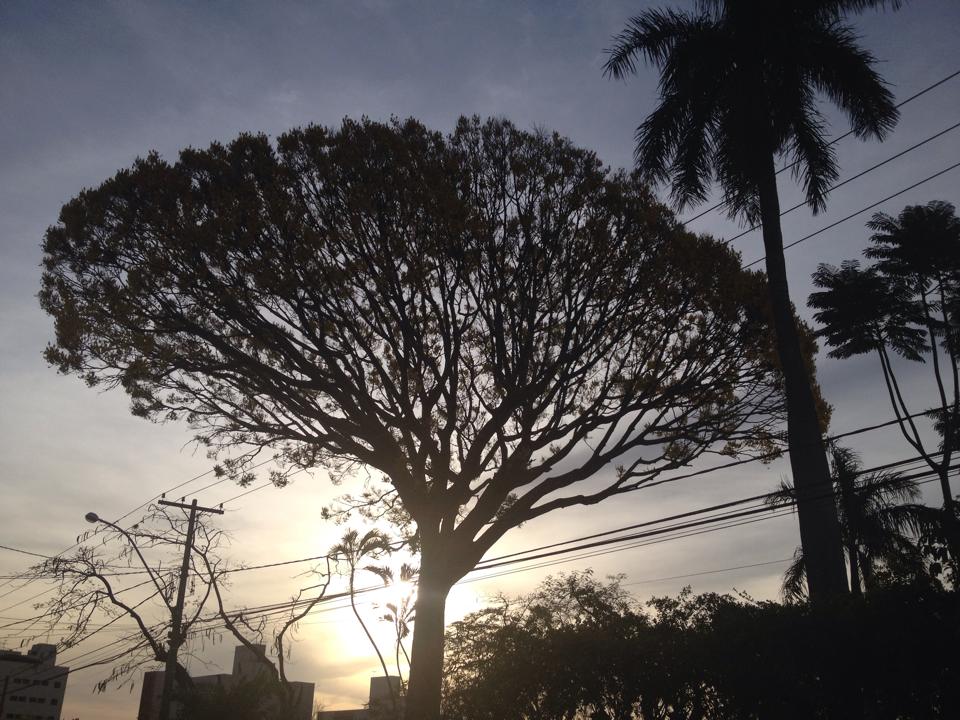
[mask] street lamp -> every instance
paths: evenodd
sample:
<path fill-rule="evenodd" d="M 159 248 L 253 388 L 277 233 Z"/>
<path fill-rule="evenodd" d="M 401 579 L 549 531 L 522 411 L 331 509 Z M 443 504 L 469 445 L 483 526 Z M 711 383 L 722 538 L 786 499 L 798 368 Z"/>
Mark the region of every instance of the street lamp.
<path fill-rule="evenodd" d="M 169 606 L 172 614 L 171 628 L 165 659 L 164 681 L 161 697 L 160 720 L 169 720 L 171 713 L 171 702 L 175 688 L 174 680 L 178 665 L 177 661 L 178 651 L 185 639 L 182 624 L 182 619 L 190 556 L 194 538 L 198 513 L 208 513 L 223 514 L 223 508 L 211 508 L 199 507 L 195 498 L 191 504 L 168 502 L 161 496 L 159 505 L 174 507 L 189 511 L 189 516 L 184 546 L 184 553 L 179 578 L 176 605 Z M 87 522 L 93 524 L 102 523 L 114 529 L 124 537 L 138 555 L 145 568 L 150 572 L 150 567 L 138 549 L 135 541 L 126 530 L 115 523 L 102 519 L 96 512 L 88 512 L 84 517 Z M 160 591 L 156 577 L 151 573 L 151 577 Z"/>

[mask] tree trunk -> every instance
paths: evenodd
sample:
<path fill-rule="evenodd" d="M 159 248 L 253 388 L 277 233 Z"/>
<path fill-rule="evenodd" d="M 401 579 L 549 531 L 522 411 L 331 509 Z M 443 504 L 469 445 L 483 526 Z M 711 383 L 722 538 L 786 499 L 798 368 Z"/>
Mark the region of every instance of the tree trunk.
<path fill-rule="evenodd" d="M 942 461 L 938 473 L 941 489 L 944 499 L 943 511 L 944 515 L 943 527 L 948 551 L 953 562 L 960 566 L 960 523 L 958 519 L 949 479 L 949 457 L 945 456 L 947 461 Z"/>
<path fill-rule="evenodd" d="M 856 489 L 854 476 L 849 474 L 845 469 L 837 472 L 836 482 L 838 486 L 840 499 L 846 524 L 844 536 L 849 568 L 849 575 L 850 589 L 853 596 L 862 598 L 863 590 L 861 584 L 861 569 L 859 559 L 858 541 L 860 537 L 859 523 L 855 497 Z"/>
<path fill-rule="evenodd" d="M 445 602 L 453 582 L 430 566 L 430 557 L 424 548 L 417 591 L 409 680 L 404 716 L 405 720 L 439 720 L 443 663 Z"/>
<path fill-rule="evenodd" d="M 778 352 L 785 380 L 790 460 L 797 497 L 797 507 L 802 547 L 807 569 L 808 587 L 811 600 L 816 601 L 848 592 L 839 521 L 833 496 L 829 467 L 822 438 L 810 376 L 802 354 L 798 331 L 794 319 L 787 283 L 774 160 L 770 155 L 764 158 L 764 166 L 758 185 L 767 273 Z"/>

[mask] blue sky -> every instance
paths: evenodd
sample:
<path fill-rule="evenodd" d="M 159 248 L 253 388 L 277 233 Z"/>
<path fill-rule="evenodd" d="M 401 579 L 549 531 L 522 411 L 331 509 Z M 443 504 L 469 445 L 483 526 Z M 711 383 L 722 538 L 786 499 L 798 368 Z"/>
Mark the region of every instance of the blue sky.
<path fill-rule="evenodd" d="M 630 15 L 648 4 L 640 2 L 399 2 L 99 1 L 8 0 L 0 5 L 0 477 L 0 544 L 53 553 L 74 542 L 86 510 L 116 517 L 155 493 L 210 468 L 183 425 L 156 426 L 129 416 L 122 394 L 98 394 L 46 367 L 40 353 L 52 336 L 51 321 L 38 309 L 40 239 L 66 200 L 153 149 L 170 158 L 184 146 L 203 146 L 249 130 L 276 134 L 305 123 L 337 124 L 344 116 L 415 116 L 436 129 L 449 130 L 461 114 L 506 116 L 522 127 L 556 128 L 615 167 L 631 165 L 634 129 L 656 101 L 656 72 L 647 69 L 623 84 L 602 78 L 603 50 Z M 959 68 L 960 5 L 953 0 L 915 0 L 898 13 L 867 13 L 854 22 L 900 100 Z M 783 466 L 753 466 L 670 485 L 607 505 L 544 518 L 508 535 L 503 547 L 520 548 L 765 491 L 779 481 Z M 282 491 L 266 490 L 237 503 L 222 523 L 234 536 L 231 555 L 250 564 L 323 552 L 340 531 L 321 525 L 318 507 L 335 493 L 321 472 Z M 798 541 L 793 517 L 570 565 L 628 574 L 628 583 L 786 557 Z M 784 219 L 785 239 L 796 239 L 960 160 L 960 132 L 952 133 L 836 192 L 820 218 L 800 210 Z M 375 662 L 333 621 L 305 630 L 294 652 L 293 676 L 314 681 L 328 708 L 360 703 Z M 960 78 L 904 107 L 901 123 L 885 144 L 844 140 L 837 147 L 844 178 L 960 120 Z M 834 412 L 833 429 L 841 432 L 891 417 L 873 358 L 836 362 L 821 356 L 820 379 Z M 867 239 L 863 215 L 788 251 L 791 291 L 802 315 L 815 265 L 858 256 Z M 745 589 L 758 596 L 775 594 L 780 565 L 632 586 L 640 596 L 677 591 L 687 581 L 697 590 Z M 89 695 L 94 673 L 73 677 L 64 717 L 111 719 L 130 716 L 136 694 Z M 238 581 L 232 590 L 237 604 L 279 601 L 309 582 L 284 570 Z M 894 213 L 905 205 L 936 199 L 958 202 L 958 169 L 901 196 L 878 208 Z M 871 465 L 907 457 L 910 450 L 894 431 L 859 436 L 853 444 Z M 547 571 L 542 569 L 473 585 L 485 593 L 529 590 Z M 910 393 L 921 405 L 934 388 L 924 368 L 904 368 Z M 727 238 L 741 229 L 712 212 L 689 227 Z M 759 235 L 754 232 L 735 242 L 747 262 L 761 256 Z M 197 656 L 217 664 L 229 661 L 229 647 L 194 647 Z M 0 571 L 22 569 L 25 557 L 0 552 Z M 238 492 L 222 485 L 198 496 L 211 504 Z M 781 176 L 784 207 L 799 198 L 788 178 Z M 34 593 L 32 588 L 0 600 L 0 608 Z M 847 129 L 843 119 L 828 111 L 836 135 Z M 0 614 L 25 618 L 29 604 Z M 474 599 L 468 592 L 458 602 L 467 610 Z"/>

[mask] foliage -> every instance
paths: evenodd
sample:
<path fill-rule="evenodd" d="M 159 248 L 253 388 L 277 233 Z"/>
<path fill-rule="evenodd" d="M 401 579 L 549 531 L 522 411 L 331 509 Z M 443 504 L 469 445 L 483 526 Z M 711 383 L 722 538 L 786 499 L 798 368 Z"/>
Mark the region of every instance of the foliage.
<path fill-rule="evenodd" d="M 556 136 L 527 134 L 502 121 L 463 120 L 448 139 L 412 121 L 389 124 L 346 121 L 340 130 L 312 127 L 281 135 L 275 148 L 262 136 L 244 136 L 229 145 L 184 151 L 173 166 L 152 155 L 69 203 L 46 238 L 42 304 L 57 320 L 57 340 L 46 356 L 64 372 L 77 372 L 94 384 L 124 387 L 136 413 L 159 421 L 184 417 L 213 448 L 283 446 L 291 463 L 348 471 L 358 462 L 383 473 L 422 532 L 425 524 L 462 525 L 465 543 L 513 497 L 474 556 L 515 524 L 576 502 L 595 502 L 693 458 L 716 440 L 742 438 L 744 425 L 774 407 L 766 367 L 757 355 L 758 330 L 744 317 L 763 291 L 761 277 L 737 270 L 738 258 L 715 242 L 682 233 L 636 179 L 608 173 L 593 155 Z M 544 501 L 623 455 L 644 452 L 600 492 Z M 599 442 L 587 461 L 557 472 L 590 434 Z"/>
<path fill-rule="evenodd" d="M 855 594 L 878 587 L 877 574 L 881 573 L 886 582 L 917 582 L 922 578 L 935 582 L 928 574 L 919 545 L 920 537 L 938 527 L 939 512 L 918 503 L 920 493 L 914 480 L 899 473 L 886 471 L 864 472 L 858 455 L 848 448 L 835 446 L 831 448 L 832 482 L 831 491 L 836 503 L 852 588 Z M 792 563 L 785 573 L 783 584 L 783 598 L 795 602 L 807 598 L 804 554 L 798 546 Z M 767 503 L 774 507 L 793 502 L 796 496 L 794 488 L 785 482 L 778 491 L 768 497 Z"/>
<path fill-rule="evenodd" d="M 63 372 L 80 374 L 92 385 L 124 388 L 136 414 L 158 421 L 185 419 L 212 451 L 239 452 L 225 469 L 244 479 L 244 463 L 267 447 L 281 448 L 287 467 L 325 466 L 338 481 L 362 466 L 384 480 L 351 506 L 384 504 L 389 519 L 412 524 L 421 553 L 420 584 L 431 583 L 437 594 L 418 593 L 418 603 L 444 595 L 507 530 L 558 508 L 601 502 L 718 448 L 768 448 L 781 411 L 781 379 L 769 361 L 770 334 L 762 319 L 764 277 L 741 270 L 738 256 L 717 241 L 685 233 L 636 176 L 609 172 L 594 155 L 555 134 L 522 132 L 504 120 L 462 119 L 448 137 L 413 122 L 345 121 L 339 129 L 310 127 L 285 133 L 273 145 L 265 136 L 243 136 L 228 145 L 184 151 L 172 165 L 153 154 L 68 203 L 46 235 L 41 305 L 56 321 L 56 340 L 45 356 Z M 425 619 L 442 628 L 442 604 L 425 616 L 419 609 L 413 644 L 414 667 Z M 420 648 L 439 673 L 442 631 L 431 632 L 436 641 Z M 618 465 L 617 470 L 588 485 L 600 470 Z"/>
<path fill-rule="evenodd" d="M 960 533 L 949 480 L 952 459 L 960 446 L 960 304 L 960 223 L 951 204 L 936 200 L 924 205 L 906 206 L 896 217 L 877 212 L 866 225 L 873 233 L 864 254 L 877 262 L 864 270 L 857 261 L 847 261 L 839 268 L 822 264 L 814 275 L 814 284 L 820 289 L 810 295 L 809 305 L 817 310 L 814 317 L 823 326 L 819 333 L 831 348 L 830 356 L 844 358 L 873 352 L 878 357 L 886 390 L 904 438 L 940 479 L 944 503 L 942 531 L 955 556 L 960 549 Z M 901 387 L 894 357 L 927 364 L 935 381 L 937 404 L 926 412 L 939 439 L 939 454 L 930 448 Z"/>
<path fill-rule="evenodd" d="M 529 597 L 506 600 L 453 624 L 448 632 L 444 718 L 470 720 L 588 720 L 600 718 L 631 720 L 696 718 L 700 720 L 760 720 L 867 716 L 874 718 L 949 718 L 958 706 L 960 671 L 954 653 L 960 633 L 958 596 L 930 588 L 902 587 L 878 591 L 860 600 L 849 598 L 833 603 L 783 605 L 715 594 L 654 598 L 645 611 L 627 597 L 616 580 L 601 584 L 586 573 L 550 580 Z M 821 651 L 825 638 L 832 638 L 835 651 L 825 657 Z"/>
<path fill-rule="evenodd" d="M 691 11 L 647 9 L 629 20 L 609 51 L 605 71 L 617 79 L 636 73 L 639 58 L 660 69 L 659 102 L 636 132 L 635 166 L 644 178 L 657 185 L 667 185 L 678 210 L 707 200 L 715 180 L 720 185 L 726 212 L 761 228 L 777 346 L 785 381 L 790 460 L 797 489 L 800 532 L 809 567 L 811 594 L 816 598 L 845 592 L 838 522 L 832 504 L 816 501 L 817 489 L 828 482 L 829 468 L 823 444 L 813 373 L 805 360 L 788 288 L 775 163 L 784 157 L 814 213 L 824 209 L 828 192 L 838 173 L 836 158 L 818 102 L 824 96 L 846 114 L 857 136 L 883 138 L 899 117 L 891 94 L 874 68 L 875 60 L 844 21 L 844 14 L 887 4 L 879 0 L 699 0 Z"/>
<path fill-rule="evenodd" d="M 377 656 L 385 677 L 389 675 L 385 659 L 356 606 L 355 580 L 358 571 L 362 570 L 376 575 L 386 586 L 392 579 L 392 572 L 388 567 L 377 565 L 362 565 L 367 561 L 376 560 L 392 552 L 392 548 L 389 537 L 380 530 L 372 529 L 361 535 L 357 530 L 348 530 L 340 541 L 331 548 L 328 555 L 336 562 L 343 562 L 347 567 L 348 589 L 351 609 Z M 391 685 L 391 696 L 392 708 L 396 711 L 398 698 L 394 694 Z"/>
<path fill-rule="evenodd" d="M 401 652 L 409 668 L 410 659 L 405 643 L 412 631 L 413 624 L 415 623 L 416 609 L 415 605 L 416 593 L 413 587 L 418 572 L 415 567 L 404 562 L 400 568 L 399 573 L 395 575 L 391 569 L 384 578 L 389 583 L 397 582 L 402 593 L 391 602 L 383 604 L 384 611 L 379 619 L 391 625 L 393 630 L 395 639 L 394 648 L 394 658 L 402 692 L 405 685 L 400 657 Z"/>
<path fill-rule="evenodd" d="M 801 181 L 807 202 L 816 213 L 824 208 L 828 189 L 838 175 L 835 153 L 828 140 L 826 122 L 816 105 L 818 96 L 826 96 L 845 113 L 858 137 L 884 137 L 899 117 L 889 90 L 874 69 L 875 57 L 858 45 L 856 32 L 842 21 L 844 13 L 885 3 L 881 1 L 854 3 L 841 0 L 774 0 L 762 4 L 745 0 L 701 0 L 693 12 L 650 9 L 630 19 L 625 30 L 615 38 L 605 68 L 616 79 L 635 73 L 638 56 L 661 69 L 660 104 L 637 130 L 636 160 L 644 175 L 658 184 L 669 183 L 673 200 L 680 209 L 707 200 L 712 180 L 719 181 L 727 210 L 754 223 L 760 221 L 759 178 L 763 162 L 772 155 L 787 155 L 794 177 Z"/>

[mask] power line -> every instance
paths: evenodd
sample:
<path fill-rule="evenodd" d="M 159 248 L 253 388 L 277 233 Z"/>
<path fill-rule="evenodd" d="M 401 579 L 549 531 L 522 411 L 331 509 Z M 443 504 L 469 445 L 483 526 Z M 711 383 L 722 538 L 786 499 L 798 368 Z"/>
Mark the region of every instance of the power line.
<path fill-rule="evenodd" d="M 773 506 L 763 502 L 754 507 L 673 525 L 624 536 L 609 538 L 562 549 L 551 549 L 608 535 L 690 517 L 757 501 L 777 497 L 777 491 L 693 511 L 591 535 L 574 538 L 566 541 L 532 548 L 482 561 L 475 566 L 474 570 L 484 570 L 520 562 L 541 559 L 567 553 L 656 536 L 670 532 L 694 528 L 713 523 L 739 519 L 783 508 L 790 508 L 797 504 L 797 499 L 785 500 Z M 908 480 L 916 480 L 916 486 L 939 479 L 939 475 L 930 470 L 910 476 L 902 476 L 888 480 L 886 484 Z M 806 499 L 808 501 L 835 497 L 835 492 L 830 481 L 831 489 Z M 947 470 L 955 473 L 960 465 L 953 465 Z"/>
<path fill-rule="evenodd" d="M 465 578 L 456 584 L 464 584 L 482 581 L 513 574 L 600 556 L 750 524 L 791 514 L 795 500 L 771 508 L 765 505 L 734 513 L 726 513 L 694 522 L 671 526 L 629 536 L 623 536 L 602 541 L 528 557 L 519 557 L 492 564 L 480 564 L 470 572 L 481 571 L 495 567 L 526 563 L 535 560 L 567 554 L 587 549 L 592 551 L 573 557 L 539 563 L 471 578 Z M 270 615 L 283 614 L 297 607 L 313 602 L 316 598 L 307 598 L 294 602 L 275 603 L 232 611 L 243 615 L 246 619 L 265 618 Z M 324 597 L 320 602 L 330 602 L 350 596 L 347 591 Z M 356 590 L 355 595 L 363 594 L 385 589 L 379 585 Z M 688 574 L 692 576 L 725 571 L 720 569 Z M 224 627 L 205 625 L 194 633 Z M 918 478 L 934 474 L 928 471 L 912 477 Z M 609 549 L 596 550 L 610 545 L 620 545 Z M 327 609 L 332 610 L 350 607 L 345 605 Z M 522 553 L 527 554 L 540 548 L 531 548 Z M 217 622 L 218 616 L 211 618 L 205 622 Z M 621 544 L 630 540 L 639 540 L 628 545 Z M 673 518 L 662 518 L 659 522 L 664 522 Z M 932 482 L 938 478 L 933 478 L 923 482 Z M 765 517 L 753 517 L 765 513 Z M 768 564 L 772 564 L 783 561 L 776 560 Z M 738 566 L 730 569 L 742 569 Z"/>
<path fill-rule="evenodd" d="M 44 555 L 30 551 L 4 545 L 0 545 L 0 549 L 22 554 L 41 558 L 46 559 L 51 559 L 50 556 Z"/>
<path fill-rule="evenodd" d="M 491 574 L 476 578 L 467 578 L 460 583 L 476 582 L 532 570 L 566 564 L 573 561 L 597 557 L 642 547 L 649 546 L 714 532 L 726 529 L 763 522 L 775 518 L 789 516 L 793 511 L 787 508 L 776 511 L 771 511 L 768 515 L 743 519 L 712 527 L 701 528 L 676 533 L 667 537 L 643 540 L 627 545 L 604 550 L 596 550 L 570 558 L 563 558 Z M 938 477 L 915 483 L 919 485 L 937 481 Z M 523 562 L 526 558 L 518 558 L 509 562 Z M 562 555 L 565 551 L 561 550 L 554 554 Z"/>
<path fill-rule="evenodd" d="M 457 584 L 481 581 L 502 576 L 565 563 L 575 560 L 599 556 L 650 545 L 754 523 L 790 514 L 789 506 L 796 502 L 792 502 L 778 508 L 766 508 L 768 514 L 764 517 L 747 518 L 735 516 L 743 513 L 711 518 L 711 522 L 724 521 L 725 524 L 693 529 L 687 527 L 661 528 L 661 534 L 669 536 L 653 539 L 645 539 L 630 545 L 586 553 L 576 557 L 531 565 L 475 578 L 465 578 Z M 240 611 L 247 619 L 264 619 L 269 615 L 288 612 L 293 608 L 312 602 L 314 597 L 291 603 L 289 602 L 244 609 Z M 662 578 L 642 580 L 631 584 L 639 584 L 704 575 L 775 564 L 786 562 L 789 558 L 704 571 Z M 191 634 L 223 629 L 225 625 L 207 626 L 191 630 Z M 347 597 L 350 593 L 339 593 L 320 599 L 324 603 Z M 354 595 L 385 589 L 375 586 L 357 590 Z M 536 558 L 519 558 L 502 564 L 511 564 L 525 562 Z M 348 608 L 348 604 L 321 609 L 320 612 Z M 570 548 L 549 555 L 565 554 L 578 548 Z M 626 538 L 614 538 L 604 543 L 623 542 Z M 916 476 L 931 475 L 931 470 Z M 935 477 L 922 482 L 933 482 Z M 219 617 L 211 618 L 214 623 Z M 106 625 L 97 629 L 102 630 Z"/>
<path fill-rule="evenodd" d="M 64 677 L 69 674 L 92 666 L 92 664 L 78 668 L 69 668 L 63 673 L 53 676 L 46 676 L 40 681 L 24 686 L 10 689 L 5 695 L 8 696 L 13 692 L 19 692 L 36 686 L 42 682 L 48 682 L 59 677 Z M 98 633 L 102 631 L 125 616 L 119 615 L 110 621 L 92 631 L 77 643 L 84 642 Z M 93 654 L 113 645 L 118 643 L 121 639 L 100 648 L 88 652 L 71 659 L 57 659 L 62 663 L 73 662 L 77 659 Z M 132 607 L 133 611 L 137 609 L 161 592 L 158 590 Z M 8 676 L 12 678 L 20 676 L 36 668 L 30 667 Z"/>
<path fill-rule="evenodd" d="M 161 498 L 168 493 L 171 493 L 215 472 L 215 468 L 194 476 L 152 497 L 147 501 L 128 511 L 115 520 L 113 524 L 118 524 L 139 510 L 145 508 L 152 502 Z M 48 559 L 59 558 L 74 548 L 78 547 L 82 543 L 78 541 L 65 548 L 53 556 L 43 555 L 36 553 L 25 553 Z M 24 584 L 0 595 L 1 599 L 22 589 L 41 578 L 35 577 L 25 578 Z M 276 457 L 271 457 L 253 465 L 249 469 L 254 470 L 276 461 Z M 198 493 L 228 481 L 230 477 L 224 477 L 201 488 Z M 24 579 L 22 575 L 10 575 L 0 585 L 1 589 L 17 579 Z M 229 502 L 249 493 L 244 493 L 225 502 Z M 101 532 L 99 527 L 93 531 L 92 536 Z M 51 592 L 51 589 L 44 592 Z"/>
<path fill-rule="evenodd" d="M 726 513 L 701 519 L 694 522 L 659 528 L 643 533 L 613 538 L 597 543 L 582 545 L 531 557 L 530 553 L 634 529 L 691 517 L 750 503 L 767 497 L 772 494 L 764 494 L 663 518 L 596 534 L 572 539 L 562 542 L 530 549 L 491 559 L 478 565 L 475 569 L 480 571 L 498 566 L 515 564 L 557 555 L 564 555 L 581 550 L 588 549 L 640 539 L 645 541 L 620 549 L 626 549 L 652 543 L 647 538 L 661 537 L 657 542 L 661 542 L 704 532 L 747 524 L 753 520 L 745 522 L 741 519 L 772 510 L 768 506 L 750 508 L 736 513 Z M 326 555 L 321 555 L 232 569 L 228 572 L 240 572 L 324 559 Z M 862 470 L 861 474 L 923 461 L 923 456 L 901 460 Z M 290 603 L 277 604 L 245 609 L 244 613 L 274 610 L 284 612 L 291 607 Z M 842 437 L 883 427 L 897 422 L 892 421 L 837 434 L 834 438 Z M 36 598 L 50 591 L 46 591 L 4 608 L 10 609 Z M 0 627 L 8 627 L 26 622 L 35 622 L 37 618 L 27 618 Z M 125 592 L 147 584 L 148 580 L 117 592 Z M 931 470 L 907 479 L 915 479 L 933 474 Z M 713 525 L 717 527 L 690 532 L 693 528 L 700 528 L 705 525 Z M 499 573 L 469 580 L 471 582 L 497 576 Z M 606 553 L 592 553 L 572 559 L 580 559 Z M 361 591 L 366 592 L 380 589 L 372 586 Z M 261 488 L 254 488 L 240 495 L 244 495 Z M 550 565 L 571 560 L 564 560 L 546 564 Z M 728 523 L 721 527 L 715 525 L 722 522 Z M 331 596 L 331 600 L 345 595 Z M 714 471 L 721 468 L 713 468 L 706 471 Z M 534 569 L 534 565 L 522 569 Z M 523 554 L 526 557 L 515 557 Z"/>
<path fill-rule="evenodd" d="M 894 106 L 899 109 L 943 84 L 960 75 L 960 70 L 957 70 L 941 79 L 915 93 L 904 100 Z M 690 218 L 681 222 L 680 225 L 685 226 L 702 217 L 725 206 L 723 201 L 722 201 Z M 854 134 L 856 132 L 852 129 L 829 141 L 828 146 L 831 146 Z M 797 162 L 793 162 L 786 165 L 778 170 L 775 174 L 779 175 L 795 166 Z"/>
<path fill-rule="evenodd" d="M 942 136 L 960 127 L 960 121 L 949 127 L 899 152 L 860 172 L 828 188 L 826 192 L 831 192 L 868 174 Z M 722 244 L 729 244 L 762 227 L 762 224 L 756 224 L 732 237 L 725 239 Z M 783 217 L 790 213 L 807 205 L 805 201 L 796 204 L 780 213 L 779 217 Z"/>
<path fill-rule="evenodd" d="M 747 458 L 705 469 L 644 484 L 634 489 L 639 490 L 670 482 L 691 478 L 750 463 L 772 459 L 779 455 L 779 453 Z M 227 569 L 225 573 L 236 573 L 326 559 L 326 554 L 304 558 L 294 559 L 256 565 Z M 898 420 L 893 420 L 862 427 L 825 437 L 824 441 L 833 441 L 897 424 Z M 923 461 L 922 455 L 862 470 L 861 473 L 872 472 Z M 223 501 L 225 504 L 256 491 L 267 487 L 273 483 L 269 482 Z M 699 514 L 715 508 L 709 508 L 698 511 L 693 511 L 669 518 L 662 519 L 658 522 Z M 147 571 L 131 571 L 116 573 L 105 573 L 104 576 L 115 576 L 145 574 Z M 599 534 L 597 536 L 630 529 L 638 525 Z M 925 411 L 911 414 L 911 418 L 926 415 Z M 18 605 L 40 596 L 36 595 L 18 603 Z M 783 452 L 789 452 L 789 448 L 784 448 Z M 53 590 L 46 590 L 43 594 Z M 555 543 L 560 545 L 565 543 Z"/>
<path fill-rule="evenodd" d="M 764 462 L 778 458 L 781 453 L 790 453 L 790 447 L 783 447 L 774 452 L 746 458 L 684 474 L 643 483 L 631 490 L 642 490 L 673 482 L 709 474 L 721 470 L 758 462 Z M 823 437 L 823 442 L 829 442 L 850 437 L 899 424 L 901 420 L 895 419 Z M 904 417 L 904 420 L 928 415 L 928 411 L 920 411 Z M 799 448 L 807 447 L 807 445 L 800 445 Z"/>
<path fill-rule="evenodd" d="M 792 561 L 793 557 L 741 565 L 677 575 L 646 579 L 622 584 L 625 587 L 689 578 L 721 573 L 774 565 Z"/>
<path fill-rule="evenodd" d="M 491 558 L 487 561 L 498 561 L 528 553 L 607 536 L 614 534 L 688 518 L 752 503 L 761 502 L 778 494 L 777 492 L 770 492 L 739 499 L 656 519 L 558 542 L 523 551 L 516 552 Z M 919 457 L 860 470 L 855 475 L 868 474 L 924 460 Z M 814 485 L 833 485 L 833 479 L 826 481 L 820 481 Z M 920 476 L 907 476 L 900 479 L 916 479 Z"/>
<path fill-rule="evenodd" d="M 783 246 L 784 251 L 825 232 L 863 213 L 949 172 L 960 167 L 959 161 L 915 183 L 892 194 L 811 233 L 801 238 Z M 763 256 L 743 266 L 743 268 L 748 268 L 759 263 L 766 258 Z"/>

